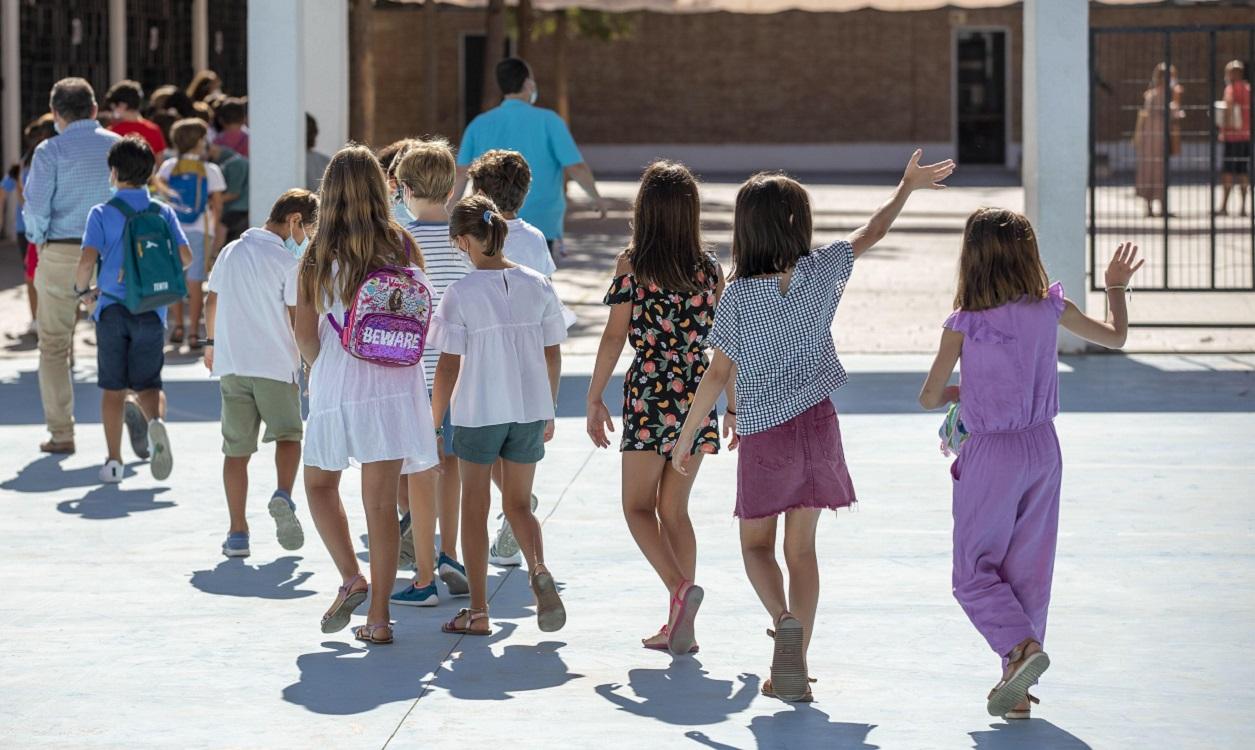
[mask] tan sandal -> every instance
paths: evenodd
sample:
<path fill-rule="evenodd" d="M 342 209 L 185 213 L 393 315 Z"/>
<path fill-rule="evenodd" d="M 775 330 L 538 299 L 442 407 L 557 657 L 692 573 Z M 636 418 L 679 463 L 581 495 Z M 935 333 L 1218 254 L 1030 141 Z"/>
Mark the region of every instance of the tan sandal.
<path fill-rule="evenodd" d="M 536 600 L 538 628 L 543 632 L 555 632 L 563 628 L 566 622 L 566 613 L 552 576 L 542 562 L 538 563 L 535 571 L 531 577 L 531 587 Z"/>
<path fill-rule="evenodd" d="M 1018 706 L 1004 714 L 1002 718 L 1009 721 L 1022 720 L 1027 720 L 1031 719 L 1031 705 L 1040 703 L 1039 699 L 1029 693 L 1026 693 L 1026 702 L 1028 707 L 1021 709 Z"/>
<path fill-rule="evenodd" d="M 1019 663 L 1010 675 L 996 684 L 989 694 L 987 701 L 987 710 L 990 716 L 1004 716 L 1015 709 L 1021 702 L 1027 699 L 1029 689 L 1050 666 L 1050 659 L 1044 651 L 1039 650 L 1027 656 L 1022 656 L 1024 649 L 1018 647 L 1008 655 L 1008 664 Z"/>
<path fill-rule="evenodd" d="M 767 630 L 768 634 L 774 641 L 773 657 L 770 671 L 774 695 L 784 701 L 793 702 L 803 701 L 809 691 L 807 670 L 804 651 L 804 625 L 786 610 L 781 614 L 774 630 Z"/>
<path fill-rule="evenodd" d="M 357 574 L 339 587 L 337 596 L 330 610 L 321 619 L 321 630 L 325 633 L 337 632 L 347 626 L 353 612 L 360 604 L 366 600 L 368 593 L 368 586 L 355 591 L 351 589 L 354 584 L 360 580 L 365 584 L 365 580 L 361 574 Z"/>
<path fill-rule="evenodd" d="M 353 629 L 354 637 L 358 640 L 373 644 L 389 644 L 393 643 L 393 633 L 391 623 L 386 623 L 372 624 L 368 623 Z M 384 636 L 380 635 L 380 631 L 384 631 Z"/>
<path fill-rule="evenodd" d="M 484 629 L 473 629 L 473 624 L 481 620 L 488 621 L 488 608 L 479 609 L 463 608 L 449 621 L 442 624 L 441 629 L 444 633 L 475 636 L 491 636 L 491 626 L 487 624 Z M 463 625 L 458 625 L 459 618 L 463 621 Z"/>
<path fill-rule="evenodd" d="M 771 679 L 769 677 L 762 685 L 760 689 L 761 694 L 767 697 L 780 698 L 774 693 L 773 686 Z M 810 703 L 814 701 L 812 690 L 808 687 L 804 696 L 793 702 L 806 703 Z M 818 682 L 814 677 L 807 680 L 811 683 Z"/>

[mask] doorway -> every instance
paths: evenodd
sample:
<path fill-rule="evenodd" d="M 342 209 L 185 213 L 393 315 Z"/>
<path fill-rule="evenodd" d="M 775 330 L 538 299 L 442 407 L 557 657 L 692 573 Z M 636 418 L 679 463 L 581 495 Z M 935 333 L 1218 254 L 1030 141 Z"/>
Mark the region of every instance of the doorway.
<path fill-rule="evenodd" d="M 482 33 L 468 33 L 463 35 L 461 49 L 461 110 L 463 118 L 461 125 L 464 129 L 481 111 L 481 102 L 483 93 L 484 71 L 484 54 L 486 43 L 486 36 Z M 502 52 L 503 58 L 513 56 L 514 46 L 512 38 L 507 35 Z"/>
<path fill-rule="evenodd" d="M 958 161 L 963 164 L 1005 165 L 1007 161 L 1008 102 L 1007 89 L 1007 50 L 1008 32 L 1004 29 L 958 29 L 955 40 L 955 79 L 957 147 Z"/>

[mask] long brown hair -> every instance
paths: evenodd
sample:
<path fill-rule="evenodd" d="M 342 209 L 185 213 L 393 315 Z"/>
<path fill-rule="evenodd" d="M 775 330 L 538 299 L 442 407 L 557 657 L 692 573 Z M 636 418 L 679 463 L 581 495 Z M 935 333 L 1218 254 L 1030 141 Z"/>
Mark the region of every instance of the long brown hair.
<path fill-rule="evenodd" d="M 954 305 L 956 309 L 975 311 L 994 308 L 1024 297 L 1041 300 L 1047 296 L 1049 281 L 1040 257 L 1034 231 L 1028 219 L 1020 214 L 1006 209 L 982 208 L 970 215 L 965 226 L 959 266 L 959 277 Z"/>
<path fill-rule="evenodd" d="M 700 196 L 697 181 L 687 167 L 677 162 L 658 160 L 649 165 L 644 172 L 634 206 L 631 243 L 623 255 L 630 261 L 633 275 L 639 282 L 674 291 L 698 291 L 700 286 L 696 278 L 699 271 L 714 277 L 701 235 Z"/>
<path fill-rule="evenodd" d="M 501 252 L 508 232 L 508 225 L 493 201 L 484 195 L 476 194 L 462 199 L 456 204 L 450 215 L 450 237 L 465 236 L 473 237 L 484 245 L 484 255 L 491 257 Z"/>
<path fill-rule="evenodd" d="M 411 243 L 405 230 L 393 219 L 383 170 L 371 150 L 361 145 L 348 145 L 336 153 L 329 162 L 321 182 L 318 229 L 305 256 L 300 277 L 300 290 L 322 313 L 328 298 L 348 305 L 369 273 L 385 265 L 407 266 L 411 264 L 424 266 L 420 251 Z M 339 265 L 333 275 L 333 263 Z"/>
<path fill-rule="evenodd" d="M 800 258 L 809 254 L 812 240 L 812 218 L 808 194 L 803 186 L 795 180 L 779 172 L 761 172 L 749 178 L 738 191 L 735 207 L 732 248 L 735 278 L 782 273 L 791 270 Z"/>

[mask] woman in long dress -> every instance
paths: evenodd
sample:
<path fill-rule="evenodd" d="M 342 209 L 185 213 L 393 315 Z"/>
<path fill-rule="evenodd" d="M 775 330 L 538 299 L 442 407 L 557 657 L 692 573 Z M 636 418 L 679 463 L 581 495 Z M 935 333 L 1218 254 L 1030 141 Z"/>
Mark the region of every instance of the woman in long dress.
<path fill-rule="evenodd" d="M 1149 86 L 1143 93 L 1143 104 L 1139 110 L 1133 136 L 1133 144 L 1136 156 L 1135 187 L 1136 195 L 1146 201 L 1146 216 L 1155 216 L 1155 200 L 1163 208 L 1166 194 L 1165 121 L 1164 105 L 1165 97 L 1164 75 L 1168 73 L 1171 100 L 1169 104 L 1171 122 L 1168 149 L 1173 155 L 1179 151 L 1179 126 L 1176 121 L 1184 114 L 1179 106 L 1183 95 L 1183 87 L 1176 83 L 1176 69 L 1161 63 L 1155 67 Z"/>

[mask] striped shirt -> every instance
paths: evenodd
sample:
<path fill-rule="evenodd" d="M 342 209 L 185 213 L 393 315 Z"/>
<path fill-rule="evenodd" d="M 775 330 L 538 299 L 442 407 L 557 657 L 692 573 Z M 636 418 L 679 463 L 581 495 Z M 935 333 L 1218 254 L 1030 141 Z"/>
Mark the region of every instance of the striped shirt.
<path fill-rule="evenodd" d="M 425 263 L 425 272 L 431 284 L 433 310 L 438 307 L 446 289 L 454 282 L 459 280 L 473 270 L 465 255 L 450 243 L 449 224 L 441 222 L 412 221 L 405 227 L 418 244 Z M 429 337 L 426 343 L 422 361 L 427 386 L 430 392 L 434 382 L 435 370 L 441 353 Z"/>
<path fill-rule="evenodd" d="M 110 169 L 107 163 L 108 150 L 122 137 L 99 126 L 95 119 L 83 119 L 70 123 L 60 134 L 41 143 L 35 150 L 24 192 L 23 213 L 28 241 L 39 246 L 50 240 L 68 240 L 81 241 L 89 213 L 94 206 L 110 200 Z"/>
<path fill-rule="evenodd" d="M 778 275 L 736 278 L 729 283 L 716 308 L 715 322 L 705 342 L 723 353 L 736 364 L 737 434 L 746 436 L 781 425 L 828 398 L 833 391 L 847 383 L 847 376 L 836 354 L 831 328 L 836 311 L 853 268 L 853 247 L 845 240 L 811 251 L 796 262 L 786 295 L 781 295 Z"/>

